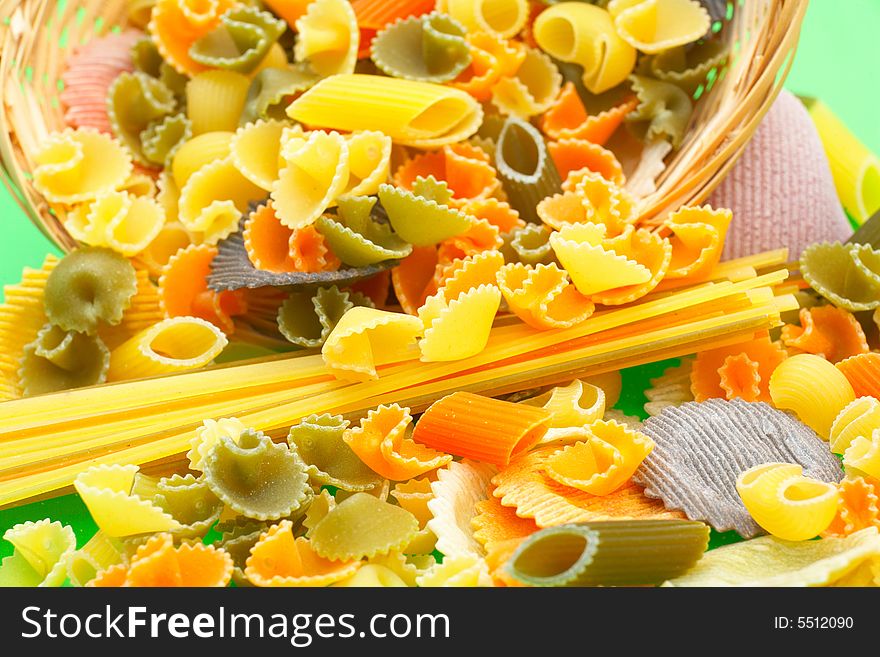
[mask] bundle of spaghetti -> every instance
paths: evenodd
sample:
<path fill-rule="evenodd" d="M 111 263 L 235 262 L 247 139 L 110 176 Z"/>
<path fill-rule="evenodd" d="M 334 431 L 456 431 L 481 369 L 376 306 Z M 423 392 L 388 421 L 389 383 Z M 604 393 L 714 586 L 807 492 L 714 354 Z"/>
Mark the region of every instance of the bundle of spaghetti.
<path fill-rule="evenodd" d="M 440 397 L 458 391 L 496 395 L 680 355 L 740 342 L 781 324 L 779 314 L 796 306 L 790 295 L 775 297 L 772 288 L 786 278 L 787 272 L 783 270 L 737 283 L 721 282 L 662 296 L 626 307 L 601 312 L 572 328 L 538 332 L 528 326 L 501 321 L 493 328 L 486 350 L 475 356 L 455 362 L 423 363 L 413 360 L 381 367 L 379 380 L 355 383 L 336 381 L 328 372 L 319 356 L 309 354 L 285 355 L 227 367 L 47 395 L 0 404 L 0 506 L 67 487 L 86 464 L 174 463 L 187 448 L 202 419 L 234 415 L 248 426 L 279 438 L 294 421 L 311 413 L 333 412 L 355 417 L 380 404 L 398 402 L 419 413 Z"/>

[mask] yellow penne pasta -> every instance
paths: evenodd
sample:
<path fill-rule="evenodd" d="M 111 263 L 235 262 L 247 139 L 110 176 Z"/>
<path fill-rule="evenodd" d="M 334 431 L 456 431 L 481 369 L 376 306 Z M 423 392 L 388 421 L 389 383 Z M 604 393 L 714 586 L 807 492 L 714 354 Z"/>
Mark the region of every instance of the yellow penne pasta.
<path fill-rule="evenodd" d="M 194 76 L 187 84 L 186 90 L 187 100 L 187 115 L 191 122 L 193 134 L 198 135 L 219 131 L 234 131 L 238 126 L 240 117 L 244 108 L 250 83 L 249 78 L 243 74 L 224 70 L 211 70 Z"/>

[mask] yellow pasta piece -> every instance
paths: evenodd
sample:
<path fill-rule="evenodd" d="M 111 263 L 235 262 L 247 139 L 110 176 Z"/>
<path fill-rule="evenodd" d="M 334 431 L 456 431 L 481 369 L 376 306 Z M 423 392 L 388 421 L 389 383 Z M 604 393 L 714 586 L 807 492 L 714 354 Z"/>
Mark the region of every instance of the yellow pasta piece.
<path fill-rule="evenodd" d="M 174 317 L 162 321 L 144 330 L 113 350 L 110 356 L 110 368 L 107 376 L 110 381 L 134 379 L 200 368 L 210 364 L 227 345 L 227 340 L 222 331 L 211 323 L 196 317 Z"/>
<path fill-rule="evenodd" d="M 839 454 L 843 454 L 855 439 L 860 436 L 871 436 L 875 429 L 880 429 L 880 400 L 873 397 L 859 397 L 843 408 L 834 420 L 831 426 L 829 436 L 829 446 L 832 452 Z"/>
<path fill-rule="evenodd" d="M 496 471 L 493 467 L 485 463 L 465 459 L 459 462 L 450 463 L 448 467 L 439 471 L 437 480 L 430 485 L 434 497 L 427 504 L 433 518 L 426 525 L 437 537 L 437 549 L 448 558 L 465 557 L 482 557 L 485 553 L 481 545 L 474 537 L 471 521 L 477 514 L 476 504 L 488 497 L 491 486 L 490 482 Z"/>
<path fill-rule="evenodd" d="M 197 136 L 207 133 L 221 131 L 233 131 L 237 129 L 240 117 L 244 109 L 250 83 L 249 78 L 243 74 L 224 70 L 210 70 L 194 76 L 187 84 L 186 90 L 187 100 L 187 115 L 191 122 L 193 134 Z"/>
<path fill-rule="evenodd" d="M 633 431 L 614 421 L 597 420 L 589 426 L 590 440 L 569 445 L 547 459 L 546 472 L 549 477 L 561 484 L 595 495 L 606 495 L 618 489 L 628 481 L 653 448 L 654 442 L 641 432 Z"/>
<path fill-rule="evenodd" d="M 255 123 L 245 125 L 237 130 L 229 145 L 230 152 L 235 166 L 239 172 L 255 185 L 267 191 L 271 191 L 274 183 L 279 178 L 281 146 L 281 138 L 286 126 L 283 122 L 274 120 L 260 120 Z"/>
<path fill-rule="evenodd" d="M 550 236 L 550 244 L 562 264 L 571 277 L 580 294 L 590 295 L 629 285 L 639 285 L 650 281 L 652 277 L 651 271 L 637 261 L 618 254 L 605 246 L 605 229 L 603 224 L 569 224 Z"/>
<path fill-rule="evenodd" d="M 338 378 L 378 379 L 377 366 L 416 358 L 418 351 L 417 340 L 423 333 L 423 324 L 418 317 L 363 307 L 354 307 L 343 316 L 328 337 L 322 349 L 322 355 L 326 364 Z"/>
<path fill-rule="evenodd" d="M 260 200 L 266 193 L 242 175 L 235 166 L 232 158 L 228 157 L 206 165 L 190 176 L 182 190 L 179 202 L 179 216 L 181 223 L 204 243 L 215 244 L 237 230 L 241 216 L 246 213 L 250 201 Z"/>
<path fill-rule="evenodd" d="M 331 584 L 331 587 L 367 587 L 372 588 L 383 587 L 408 587 L 407 583 L 391 569 L 385 566 L 374 564 L 367 564 L 360 567 L 356 573 L 344 580 Z"/>
<path fill-rule="evenodd" d="M 847 474 L 851 476 L 865 476 L 880 479 L 880 429 L 876 429 L 869 435 L 856 437 L 844 453 L 843 461 Z"/>
<path fill-rule="evenodd" d="M 67 564 L 76 547 L 76 538 L 71 528 L 58 522 L 52 522 L 47 518 L 34 522 L 30 521 L 14 525 L 3 534 L 3 538 L 13 546 L 14 552 L 0 562 L 0 588 L 11 587 L 61 587 L 67 575 Z"/>
<path fill-rule="evenodd" d="M 139 469 L 138 465 L 97 465 L 79 474 L 74 481 L 74 486 L 82 498 L 95 522 L 103 532 L 109 536 L 118 537 L 154 532 L 171 531 L 181 527 L 173 517 L 151 502 L 131 493 Z"/>
<path fill-rule="evenodd" d="M 736 487 L 745 507 L 760 526 L 773 535 L 786 540 L 806 540 L 817 536 L 827 528 L 837 513 L 838 491 L 837 485 L 803 476 L 801 465 L 782 463 L 765 463 L 748 469 L 737 477 Z"/>
<path fill-rule="evenodd" d="M 503 267 L 497 274 L 497 282 L 510 310 L 526 323 L 537 329 L 569 328 L 586 320 L 595 310 L 594 304 L 574 287 L 569 280 L 568 274 L 554 263 L 538 265 L 534 267 L 520 263 L 512 263 Z"/>
<path fill-rule="evenodd" d="M 173 180 L 178 190 L 183 189 L 191 176 L 207 164 L 224 159 L 231 154 L 231 143 L 234 137 L 234 132 L 222 131 L 202 134 L 187 141 L 176 152 L 172 161 L 171 170 L 173 174 Z"/>
<path fill-rule="evenodd" d="M 604 391 L 599 387 L 576 379 L 566 386 L 555 387 L 548 392 L 532 398 L 524 400 L 520 403 L 543 408 L 553 413 L 548 425 L 551 428 L 582 427 L 602 419 L 605 412 L 606 400 Z"/>
<path fill-rule="evenodd" d="M 273 186 L 271 195 L 278 218 L 288 228 L 297 229 L 313 224 L 345 189 L 348 183 L 350 156 L 349 145 L 345 138 L 335 132 L 313 131 L 302 146 L 285 156 L 285 164 Z"/>
<path fill-rule="evenodd" d="M 219 443 L 222 437 L 227 437 L 236 442 L 248 427 L 238 419 L 234 418 L 222 418 L 217 420 L 209 419 L 204 420 L 201 427 L 196 430 L 187 455 L 191 469 L 199 472 L 203 469 L 202 464 L 205 458 L 211 451 L 214 446 Z"/>
<path fill-rule="evenodd" d="M 799 354 L 786 359 L 774 370 L 769 382 L 770 394 L 774 405 L 778 408 L 791 410 L 795 412 L 799 418 L 825 440 L 829 439 L 832 424 L 840 411 L 855 399 L 855 394 L 848 380 L 833 364 L 821 357 L 810 354 Z"/>
<path fill-rule="evenodd" d="M 619 36 L 610 13 L 604 9 L 583 3 L 565 2 L 550 7 L 539 15 L 533 27 L 533 34 L 539 46 L 546 52 L 558 60 L 575 63 L 583 67 L 582 81 L 590 92 L 598 94 L 623 82 L 632 71 L 636 61 L 636 49 Z"/>
<path fill-rule="evenodd" d="M 632 46 L 642 52 L 652 54 L 694 42 L 707 33 L 710 26 L 710 15 L 698 0 L 612 0 L 607 6 L 619 36 Z"/>
<path fill-rule="evenodd" d="M 521 64 L 513 76 L 505 77 L 498 81 L 492 89 L 492 103 L 504 114 L 511 114 L 525 119 L 545 112 L 555 101 L 562 87 L 562 77 L 553 61 L 541 51 L 533 48 L 526 48 L 524 57 Z"/>
<path fill-rule="evenodd" d="M 512 37 L 522 30 L 525 25 L 529 15 L 529 6 L 527 0 L 437 0 L 437 10 L 448 14 L 461 23 L 470 32 L 488 32 L 504 38 Z"/>
<path fill-rule="evenodd" d="M 360 131 L 347 136 L 349 148 L 349 179 L 345 193 L 354 196 L 363 196 L 374 195 L 378 193 L 380 185 L 386 182 L 389 176 L 392 148 L 392 139 L 381 132 L 371 131 Z"/>
<path fill-rule="evenodd" d="M 490 587 L 494 586 L 487 564 L 484 558 L 473 555 L 461 555 L 452 557 L 446 557 L 441 564 L 437 564 L 415 580 L 418 586 L 423 588 L 438 587 Z"/>
<path fill-rule="evenodd" d="M 434 148 L 464 140 L 473 135 L 482 123 L 483 113 L 480 104 L 467 93 L 445 86 L 372 75 L 355 74 L 332 76 L 321 81 L 293 102 L 286 111 L 290 117 L 309 126 L 345 131 L 372 130 L 383 132 L 397 143 L 422 148 Z M 356 112 L 351 111 L 352 106 L 358 108 Z"/>
<path fill-rule="evenodd" d="M 445 290 L 441 289 L 437 294 L 429 297 L 417 313 L 424 327 L 424 336 L 419 344 L 422 362 L 431 362 L 458 360 L 476 355 L 484 349 L 488 341 L 493 322 L 501 302 L 501 291 L 494 285 L 481 285 L 451 298 L 447 297 Z"/>
<path fill-rule="evenodd" d="M 128 192 L 109 192 L 101 195 L 88 206 L 82 206 L 78 212 L 70 213 L 65 221 L 65 227 L 71 235 L 80 242 L 94 246 L 106 246 L 128 257 L 136 255 L 145 249 L 158 235 L 165 223 L 165 214 L 163 208 L 151 198 L 135 196 Z"/>
<path fill-rule="evenodd" d="M 598 174 L 587 169 L 572 171 L 563 183 L 562 189 L 574 194 L 581 200 L 584 215 L 582 221 L 605 225 L 608 237 L 618 236 L 625 232 L 631 224 L 635 223 L 638 217 L 637 204 L 635 198 L 625 189 Z M 565 224 L 557 217 L 549 216 L 541 220 L 559 231 Z"/>
<path fill-rule="evenodd" d="M 93 129 L 80 128 L 51 134 L 34 156 L 34 186 L 49 202 L 71 204 L 94 200 L 100 195 L 120 188 L 130 176 L 133 167 L 131 156 L 118 141 Z"/>
<path fill-rule="evenodd" d="M 294 23 L 299 36 L 294 47 L 294 58 L 299 62 L 307 62 L 310 69 L 322 77 L 326 77 L 341 74 L 350 74 L 354 72 L 359 46 L 359 33 L 357 19 L 350 3 L 345 0 L 315 0 L 309 4 L 307 12 Z"/>
<path fill-rule="evenodd" d="M 706 277 L 720 260 L 728 227 L 732 219 L 732 212 L 727 209 L 714 210 L 709 206 L 700 207 L 683 207 L 671 215 L 663 224 L 673 231 L 673 236 L 670 240 L 672 248 L 671 262 L 666 277 L 671 279 L 689 277 L 696 279 Z"/>

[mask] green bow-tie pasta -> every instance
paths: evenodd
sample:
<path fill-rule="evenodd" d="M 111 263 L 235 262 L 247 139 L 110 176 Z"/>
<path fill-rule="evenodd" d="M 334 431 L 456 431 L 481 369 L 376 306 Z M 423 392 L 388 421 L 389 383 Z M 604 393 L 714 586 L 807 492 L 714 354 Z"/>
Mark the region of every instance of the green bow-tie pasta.
<path fill-rule="evenodd" d="M 340 197 L 336 216 L 325 214 L 316 221 L 316 228 L 324 237 L 331 250 L 343 263 L 355 267 L 368 266 L 392 259 L 403 259 L 412 253 L 412 247 L 392 232 L 391 225 L 375 220 L 371 214 L 377 199 L 373 197 Z"/>
<path fill-rule="evenodd" d="M 627 121 L 633 124 L 646 142 L 650 142 L 660 138 L 668 140 L 674 148 L 678 148 L 684 138 L 693 110 L 693 104 L 687 93 L 679 87 L 673 84 L 640 76 L 634 75 L 630 77 L 632 87 L 638 98 L 639 104 L 633 112 L 627 116 Z"/>
<path fill-rule="evenodd" d="M 259 520 L 279 519 L 290 515 L 305 505 L 312 496 L 304 466 L 290 450 L 287 445 L 273 443 L 271 439 L 260 432 L 248 430 L 241 434 L 238 444 L 227 436 L 222 436 L 203 461 L 204 477 L 210 490 L 231 509 L 247 517 Z"/>
<path fill-rule="evenodd" d="M 192 124 L 184 113 L 173 115 L 168 115 L 152 123 L 140 134 L 143 156 L 152 163 L 165 167 L 169 167 L 178 149 L 192 137 Z"/>
<path fill-rule="evenodd" d="M 204 479 L 196 479 L 191 473 L 184 476 L 176 474 L 170 477 L 164 477 L 158 480 L 153 500 L 161 508 L 181 524 L 182 528 L 173 532 L 177 536 L 189 538 L 201 537 L 205 535 L 219 518 L 223 507 L 222 503 L 211 490 Z"/>
<path fill-rule="evenodd" d="M 127 146 L 136 160 L 145 165 L 151 164 L 143 150 L 141 135 L 152 123 L 174 112 L 178 103 L 173 92 L 161 81 L 139 72 L 120 74 L 108 90 L 108 113 L 113 131 L 123 144 Z"/>
<path fill-rule="evenodd" d="M 64 257 L 54 269 L 47 280 L 44 297 L 44 307 L 49 321 L 64 330 L 94 334 L 100 322 L 112 325 L 119 324 L 137 289 L 137 279 L 134 267 L 125 257 L 107 248 L 95 247 L 83 247 L 73 251 Z"/>
<path fill-rule="evenodd" d="M 235 7 L 221 16 L 219 25 L 191 46 L 189 53 L 193 60 L 208 67 L 231 70 L 242 73 L 248 73 L 254 70 L 263 60 L 271 47 L 286 30 L 286 23 L 267 12 L 261 11 L 254 7 Z"/>
<path fill-rule="evenodd" d="M 405 241 L 415 246 L 431 246 L 465 232 L 473 223 L 472 217 L 449 206 L 451 195 L 446 185 L 430 176 L 426 178 L 418 177 L 412 191 L 386 184 L 380 186 L 378 194 L 392 226 L 398 235 Z"/>
<path fill-rule="evenodd" d="M 253 79 L 249 87 L 244 109 L 239 124 L 243 126 L 261 119 L 270 120 L 283 120 L 287 119 L 286 113 L 287 99 L 313 86 L 321 78 L 300 67 L 279 68 L 269 67 L 259 72 Z"/>
<path fill-rule="evenodd" d="M 35 341 L 25 347 L 19 370 L 19 381 L 25 396 L 47 393 L 103 383 L 106 379 L 109 366 L 110 353 L 99 336 L 63 330 L 51 324 L 47 324 L 40 330 Z"/>
<path fill-rule="evenodd" d="M 289 341 L 304 348 L 313 348 L 322 346 L 343 315 L 354 306 L 374 307 L 372 301 L 361 293 L 349 291 L 341 291 L 335 286 L 327 288 L 319 288 L 316 293 L 306 292 L 293 292 L 279 309 L 277 317 L 278 327 L 283 336 Z"/>
<path fill-rule="evenodd" d="M 502 236 L 504 241 L 501 250 L 507 263 L 520 263 L 528 265 L 549 264 L 558 262 L 549 241 L 552 231 L 546 226 L 542 224 L 529 224 L 522 228 L 516 229 Z"/>

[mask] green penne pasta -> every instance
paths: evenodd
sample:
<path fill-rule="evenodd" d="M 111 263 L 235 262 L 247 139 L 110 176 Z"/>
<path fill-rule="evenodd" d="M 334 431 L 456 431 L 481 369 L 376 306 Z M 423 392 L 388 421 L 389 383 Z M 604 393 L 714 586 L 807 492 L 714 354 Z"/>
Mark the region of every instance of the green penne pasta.
<path fill-rule="evenodd" d="M 279 330 L 288 341 L 304 348 L 314 348 L 322 346 L 343 315 L 354 306 L 374 307 L 372 301 L 360 293 L 349 291 L 341 291 L 335 286 L 320 288 L 314 293 L 309 292 L 293 292 L 278 310 L 277 321 Z"/>
<path fill-rule="evenodd" d="M 366 493 L 355 493 L 330 510 L 310 533 L 311 546 L 321 556 L 330 560 L 345 561 L 370 558 L 404 548 L 418 532 L 418 520 L 409 512 Z"/>
<path fill-rule="evenodd" d="M 140 135 L 143 155 L 151 162 L 165 167 L 169 167 L 173 158 L 180 146 L 192 137 L 192 125 L 185 113 L 166 116 L 149 125 Z"/>
<path fill-rule="evenodd" d="M 306 464 L 306 470 L 313 484 L 321 486 L 327 485 L 348 491 L 357 492 L 369 490 L 381 484 L 381 478 L 367 466 L 361 460 L 342 439 L 343 434 L 350 423 L 339 415 L 309 415 L 289 429 L 288 442 L 292 448 Z"/>
<path fill-rule="evenodd" d="M 338 198 L 337 216 L 325 214 L 316 221 L 316 228 L 324 237 L 332 252 L 345 264 L 356 267 L 367 266 L 391 259 L 401 259 L 412 253 L 412 247 L 393 233 L 389 224 L 375 220 L 371 214 L 377 199 L 373 197 L 349 197 Z"/>
<path fill-rule="evenodd" d="M 141 135 L 152 123 L 174 112 L 177 105 L 175 95 L 163 82 L 144 73 L 121 73 L 108 90 L 108 114 L 114 133 L 128 148 L 136 160 L 150 166 L 150 162 L 143 151 Z"/>
<path fill-rule="evenodd" d="M 110 352 L 98 335 L 90 335 L 65 330 L 48 323 L 39 332 L 36 339 L 25 347 L 18 374 L 24 396 L 40 394 L 99 384 L 105 382 L 110 360 Z"/>
<path fill-rule="evenodd" d="M 123 256 L 109 249 L 101 247 L 82 247 L 67 254 L 53 270 L 47 281 L 44 296 L 44 307 L 49 321 L 64 330 L 94 334 L 100 322 L 115 325 L 122 321 L 123 312 L 130 305 L 131 297 L 137 292 L 137 279 L 135 270 L 130 261 Z"/>
<path fill-rule="evenodd" d="M 531 124 L 511 115 L 506 121 L 497 141 L 495 159 L 497 171 L 509 199 L 510 205 L 516 209 L 524 220 L 533 223 L 540 223 L 536 208 L 540 201 L 561 191 L 561 180 L 555 165 L 549 155 L 542 135 Z"/>
<path fill-rule="evenodd" d="M 287 120 L 285 99 L 303 91 L 314 85 L 321 78 L 304 67 L 297 67 L 279 68 L 269 67 L 259 72 L 254 78 L 249 87 L 244 109 L 239 125 L 245 125 L 261 119 L 270 120 Z"/>
<path fill-rule="evenodd" d="M 465 38 L 466 30 L 459 22 L 445 14 L 434 12 L 426 15 L 401 20 L 388 26 L 375 37 L 372 44 L 371 59 L 381 71 L 390 76 L 409 80 L 440 83 L 455 79 L 471 62 L 470 47 Z"/>
<path fill-rule="evenodd" d="M 193 60 L 207 67 L 226 69 L 242 73 L 248 73 L 255 69 L 265 57 L 271 47 L 285 31 L 287 26 L 283 20 L 277 19 L 270 13 L 262 11 L 254 7 L 236 7 L 223 14 L 217 27 L 192 45 L 189 52 Z"/>
<path fill-rule="evenodd" d="M 308 484 L 308 477 L 301 463 L 285 444 L 274 444 L 271 439 L 260 432 L 248 430 L 241 434 L 237 442 L 224 435 L 203 460 L 204 477 L 208 487 L 220 500 L 234 511 L 249 518 L 260 520 L 273 520 L 286 517 L 306 506 L 313 494 Z"/>
<path fill-rule="evenodd" d="M 379 189 L 379 198 L 395 231 L 404 241 L 416 246 L 430 246 L 465 232 L 473 223 L 473 218 L 447 205 L 452 196 L 446 185 L 430 176 L 426 178 L 418 177 L 412 191 L 386 184 L 381 185 Z"/>
<path fill-rule="evenodd" d="M 628 115 L 626 120 L 633 126 L 644 140 L 649 142 L 660 138 L 667 139 L 676 149 L 680 146 L 683 139 L 693 111 L 693 103 L 686 92 L 674 84 L 632 74 L 629 79 L 640 103 L 633 112 Z"/>
<path fill-rule="evenodd" d="M 679 520 L 623 520 L 562 525 L 541 530 L 531 535 L 519 546 L 505 566 L 506 572 L 520 583 L 535 586 L 622 586 L 657 585 L 687 572 L 702 556 L 708 544 L 709 527 L 701 522 Z"/>

